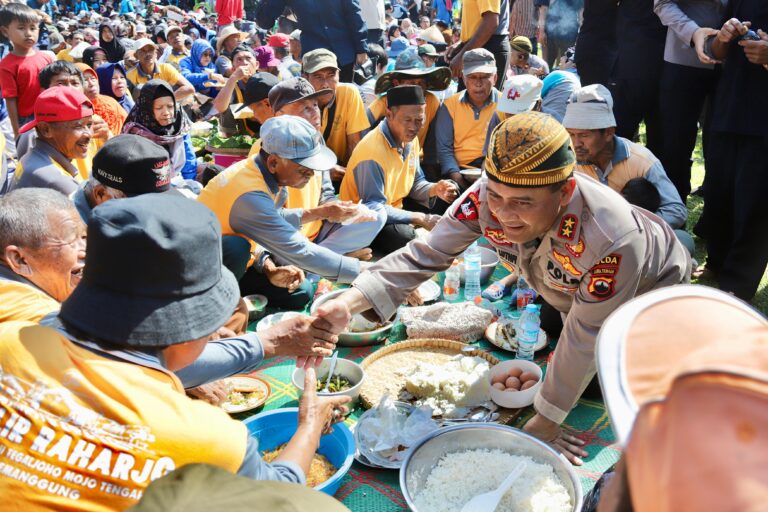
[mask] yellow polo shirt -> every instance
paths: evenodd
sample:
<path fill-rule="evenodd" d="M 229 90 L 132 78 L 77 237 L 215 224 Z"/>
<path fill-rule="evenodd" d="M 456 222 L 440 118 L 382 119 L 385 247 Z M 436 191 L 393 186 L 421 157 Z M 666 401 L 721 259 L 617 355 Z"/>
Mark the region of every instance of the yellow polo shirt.
<path fill-rule="evenodd" d="M 32 512 L 47 510 L 75 510 L 89 512 L 124 510 L 137 503 L 150 483 L 179 467 L 193 463 L 208 463 L 232 472 L 237 472 L 245 457 L 248 433 L 243 423 L 232 419 L 221 409 L 187 397 L 179 379 L 171 372 L 103 357 L 73 342 L 57 330 L 27 322 L 7 322 L 0 325 L 0 365 L 3 377 L 0 381 L 0 416 L 6 429 L 0 436 L 0 492 L 6 507 Z"/>
<path fill-rule="evenodd" d="M 450 114 L 453 121 L 454 135 L 454 155 L 459 164 L 463 168 L 475 160 L 483 156 L 483 150 L 490 120 L 496 109 L 496 91 L 492 90 L 490 100 L 476 116 L 472 106 L 468 101 L 463 101 L 466 91 L 460 92 L 446 99 L 444 105 Z"/>
<path fill-rule="evenodd" d="M 461 31 L 461 42 L 467 42 L 476 31 L 481 21 L 482 14 L 486 12 L 491 12 L 501 14 L 501 0 L 465 0 L 462 4 Z"/>
<path fill-rule="evenodd" d="M 138 65 L 127 72 L 127 79 L 135 85 L 141 85 L 152 79 L 161 79 L 174 86 L 179 82 L 182 77 L 180 73 L 173 65 L 165 63 L 157 63 L 155 71 L 152 76 L 148 76 L 139 71 L 139 67 Z"/>
<path fill-rule="evenodd" d="M 347 136 L 364 131 L 370 127 L 363 102 L 356 87 L 350 84 L 340 83 L 336 87 L 335 95 L 336 109 L 332 128 L 326 144 L 337 156 L 339 165 L 345 166 L 347 161 Z M 328 114 L 330 105 L 322 111 L 322 124 L 319 131 L 324 134 L 328 120 Z"/>

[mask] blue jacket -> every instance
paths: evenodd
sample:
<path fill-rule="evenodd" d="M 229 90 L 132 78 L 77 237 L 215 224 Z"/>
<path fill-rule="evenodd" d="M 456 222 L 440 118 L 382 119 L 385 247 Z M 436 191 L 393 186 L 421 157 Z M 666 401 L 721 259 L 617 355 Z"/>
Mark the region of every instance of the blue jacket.
<path fill-rule="evenodd" d="M 201 38 L 194 41 L 190 52 L 190 56 L 186 57 L 179 62 L 180 69 L 182 76 L 190 82 L 194 86 L 196 91 L 207 95 L 213 97 L 217 94 L 218 90 L 214 88 L 207 88 L 202 85 L 209 80 L 208 75 L 204 70 L 209 69 L 215 71 L 215 67 L 214 63 L 215 57 L 215 53 L 209 42 Z M 211 61 L 208 65 L 204 66 L 200 63 L 202 55 L 205 51 L 210 51 L 213 55 Z"/>
<path fill-rule="evenodd" d="M 74 7 L 73 12 L 78 13 L 81 11 L 90 11 L 90 7 L 86 1 L 84 0 L 80 0 L 82 1 L 77 2 Z"/>
<path fill-rule="evenodd" d="M 135 8 L 132 0 L 121 0 L 120 5 L 119 15 L 123 15 L 128 13 L 135 12 Z"/>
<path fill-rule="evenodd" d="M 354 62 L 357 53 L 367 53 L 367 29 L 361 15 L 359 0 L 262 0 L 257 11 L 257 22 L 262 28 L 271 29 L 277 17 L 281 15 L 286 6 L 290 7 L 296 14 L 301 35 L 302 52 L 306 53 L 318 48 L 326 48 L 336 55 L 339 65 L 343 66 Z"/>

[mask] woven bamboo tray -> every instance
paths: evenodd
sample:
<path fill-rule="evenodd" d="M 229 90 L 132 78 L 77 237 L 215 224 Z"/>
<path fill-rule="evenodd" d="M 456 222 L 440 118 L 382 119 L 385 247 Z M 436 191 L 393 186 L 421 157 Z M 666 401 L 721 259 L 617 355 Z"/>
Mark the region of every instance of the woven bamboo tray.
<path fill-rule="evenodd" d="M 416 339 L 396 343 L 386 346 L 367 357 L 361 363 L 361 367 L 366 371 L 366 377 L 360 392 L 360 400 L 364 407 L 369 408 L 376 406 L 385 393 L 389 391 L 392 398 L 397 399 L 398 394 L 405 386 L 405 375 L 397 374 L 394 370 L 401 370 L 414 366 L 418 362 L 426 361 L 434 363 L 446 362 L 456 354 L 460 354 L 467 345 L 456 341 L 441 339 Z M 509 423 L 520 414 L 521 409 L 508 409 L 499 407 L 499 423 Z M 500 361 L 492 355 L 479 349 L 465 355 L 480 357 L 493 366 Z"/>

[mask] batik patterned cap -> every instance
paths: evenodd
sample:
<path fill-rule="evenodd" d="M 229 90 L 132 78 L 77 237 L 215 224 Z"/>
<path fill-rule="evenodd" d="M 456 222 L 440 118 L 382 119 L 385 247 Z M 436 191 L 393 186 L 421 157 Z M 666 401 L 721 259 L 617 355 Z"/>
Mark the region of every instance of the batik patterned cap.
<path fill-rule="evenodd" d="M 485 170 L 493 179 L 506 184 L 523 187 L 536 187 L 545 186 L 563 181 L 569 177 L 575 164 L 575 156 L 570 144 L 570 138 L 564 127 L 549 115 L 537 112 L 529 112 L 515 115 L 502 122 L 492 132 L 485 161 Z"/>

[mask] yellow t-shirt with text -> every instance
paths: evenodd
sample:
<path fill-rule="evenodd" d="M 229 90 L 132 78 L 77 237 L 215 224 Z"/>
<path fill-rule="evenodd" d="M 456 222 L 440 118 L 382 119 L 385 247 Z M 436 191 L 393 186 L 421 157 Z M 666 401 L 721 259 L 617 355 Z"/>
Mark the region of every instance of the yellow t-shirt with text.
<path fill-rule="evenodd" d="M 0 433 L 0 494 L 7 507 L 26 512 L 49 510 L 75 510 L 89 512 L 124 510 L 137 502 L 150 482 L 181 466 L 192 463 L 208 463 L 235 473 L 243 463 L 249 433 L 242 423 L 232 419 L 221 409 L 187 397 L 178 378 L 171 372 L 103 357 L 71 341 L 57 330 L 27 322 L 6 322 L 0 326 L 0 421 L 5 427 Z"/>

